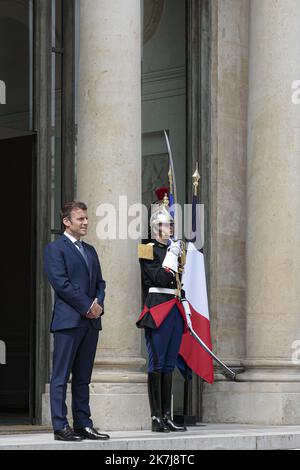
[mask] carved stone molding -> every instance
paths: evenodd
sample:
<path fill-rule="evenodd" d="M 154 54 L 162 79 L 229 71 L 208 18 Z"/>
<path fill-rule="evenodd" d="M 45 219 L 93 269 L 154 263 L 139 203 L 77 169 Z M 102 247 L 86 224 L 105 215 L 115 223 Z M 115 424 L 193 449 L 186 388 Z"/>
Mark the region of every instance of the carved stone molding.
<path fill-rule="evenodd" d="M 145 44 L 152 38 L 156 31 L 159 25 L 162 15 L 164 7 L 165 0 L 144 0 L 144 36 L 143 40 Z"/>
<path fill-rule="evenodd" d="M 143 74 L 142 81 L 143 101 L 152 101 L 158 99 L 166 98 L 185 95 L 186 91 L 186 78 L 185 67 L 177 67 L 173 68 L 165 69 L 163 70 L 153 71 Z"/>

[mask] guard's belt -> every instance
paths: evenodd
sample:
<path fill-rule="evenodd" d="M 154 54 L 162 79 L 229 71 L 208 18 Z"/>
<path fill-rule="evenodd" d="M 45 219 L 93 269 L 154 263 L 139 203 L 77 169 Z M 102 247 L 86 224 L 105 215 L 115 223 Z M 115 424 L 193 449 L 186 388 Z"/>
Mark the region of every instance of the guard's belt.
<path fill-rule="evenodd" d="M 177 295 L 177 289 L 159 288 L 155 287 L 151 287 L 149 290 L 149 293 L 151 293 L 166 294 L 171 295 Z"/>

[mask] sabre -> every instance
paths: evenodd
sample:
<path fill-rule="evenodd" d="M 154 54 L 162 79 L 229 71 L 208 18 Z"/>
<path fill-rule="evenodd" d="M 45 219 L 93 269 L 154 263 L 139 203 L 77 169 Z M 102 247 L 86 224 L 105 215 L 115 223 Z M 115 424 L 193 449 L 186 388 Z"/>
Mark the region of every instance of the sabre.
<path fill-rule="evenodd" d="M 172 152 L 168 135 L 166 130 L 164 130 L 164 134 L 168 151 L 169 156 L 169 160 L 172 174 L 173 187 L 174 191 L 174 202 L 177 203 L 177 190 L 175 178 L 174 163 Z"/>
<path fill-rule="evenodd" d="M 174 197 L 174 204 L 176 205 L 178 201 L 177 196 L 177 189 L 175 177 L 175 173 L 174 162 L 171 148 L 169 139 L 168 134 L 166 130 L 164 130 L 164 134 L 168 153 L 169 157 L 169 173 L 168 173 L 170 188 L 170 193 L 173 193 Z M 178 238 L 178 230 L 179 230 L 176 210 L 174 208 L 174 233 L 173 238 L 176 239 Z"/>
<path fill-rule="evenodd" d="M 221 366 L 223 370 L 225 375 L 234 381 L 236 378 L 236 373 L 233 371 L 222 362 L 210 349 L 201 339 L 193 329 L 190 317 L 191 315 L 190 307 L 188 302 L 186 299 L 182 299 L 182 304 L 184 308 L 185 313 L 188 325 L 189 332 L 209 355 Z"/>
<path fill-rule="evenodd" d="M 234 381 L 236 380 L 236 373 L 225 365 L 208 347 L 195 332 L 192 328 L 188 328 L 191 334 L 198 342 L 211 357 L 223 368 L 224 374 L 227 377 Z"/>

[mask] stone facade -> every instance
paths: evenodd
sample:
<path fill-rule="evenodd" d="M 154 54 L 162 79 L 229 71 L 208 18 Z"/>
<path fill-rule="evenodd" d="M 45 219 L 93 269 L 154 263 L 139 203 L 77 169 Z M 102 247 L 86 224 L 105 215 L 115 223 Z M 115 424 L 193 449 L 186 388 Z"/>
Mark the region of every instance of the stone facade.
<path fill-rule="evenodd" d="M 211 46 L 211 100 L 210 221 L 210 304 L 214 350 L 229 365 L 244 368 L 236 383 L 226 382 L 216 368 L 216 381 L 213 386 L 205 385 L 203 396 L 203 420 L 209 422 L 264 424 L 300 424 L 300 373 L 291 360 L 293 341 L 300 339 L 300 231 L 300 172 L 299 147 L 300 107 L 291 103 L 292 82 L 300 78 L 300 12 L 298 0 L 211 0 L 212 25 Z M 141 429 L 149 427 L 146 375 L 139 371 L 145 362 L 141 355 L 139 331 L 132 328 L 133 318 L 140 308 L 139 272 L 135 241 L 99 241 L 96 235 L 97 207 L 103 201 L 118 206 L 119 195 L 127 195 L 128 204 L 140 202 L 141 158 L 141 59 L 140 0 L 129 0 L 86 0 L 81 3 L 81 44 L 77 196 L 86 201 L 92 215 L 89 241 L 98 249 L 109 288 L 106 306 L 108 313 L 104 318 L 105 333 L 99 344 L 91 388 L 93 414 L 98 425 L 107 429 Z M 125 264 L 127 276 L 122 278 L 120 271 Z"/>
<path fill-rule="evenodd" d="M 238 376 L 238 383 L 217 382 L 213 387 L 204 387 L 204 420 L 211 421 L 265 424 L 299 424 L 300 382 L 299 368 L 292 361 L 293 344 L 300 336 L 299 298 L 299 190 L 299 150 L 297 134 L 299 130 L 300 108 L 292 103 L 292 84 L 300 75 L 299 58 L 299 5 L 297 1 L 250 0 L 250 2 L 224 1 L 215 3 L 214 44 L 213 51 L 216 69 L 220 72 L 213 89 L 221 88 L 216 100 L 217 113 L 214 117 L 218 124 L 213 142 L 219 142 L 223 136 L 228 144 L 215 148 L 212 176 L 216 181 L 218 203 L 215 211 L 219 219 L 213 218 L 217 233 L 212 233 L 212 243 L 218 247 L 211 269 L 213 278 L 218 280 L 216 290 L 212 291 L 214 330 L 219 343 L 218 351 L 224 358 L 233 350 L 246 371 Z M 222 299 L 222 284 L 227 285 L 233 281 L 234 292 L 240 291 L 235 303 L 231 295 L 232 306 Z M 241 34 L 249 20 L 249 56 L 246 36 Z M 249 67 L 249 92 L 247 92 L 247 67 Z M 227 231 L 229 236 L 218 236 L 218 232 Z M 244 234 L 236 239 L 236 233 Z M 234 125 L 230 130 L 229 121 Z"/>

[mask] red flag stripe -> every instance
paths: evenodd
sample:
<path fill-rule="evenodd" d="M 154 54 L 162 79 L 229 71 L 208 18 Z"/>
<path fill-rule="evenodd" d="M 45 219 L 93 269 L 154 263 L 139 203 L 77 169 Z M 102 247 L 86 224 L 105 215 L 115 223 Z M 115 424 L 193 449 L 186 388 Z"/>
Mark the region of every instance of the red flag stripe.
<path fill-rule="evenodd" d="M 179 354 L 184 358 L 184 359 L 187 364 L 193 371 L 211 385 L 214 381 L 213 360 L 210 356 L 190 333 L 184 333 Z M 210 349 L 212 349 L 210 330 L 210 321 L 192 308 L 191 304 L 190 306 L 192 313 L 192 321 L 193 329 L 201 339 L 208 347 Z"/>

